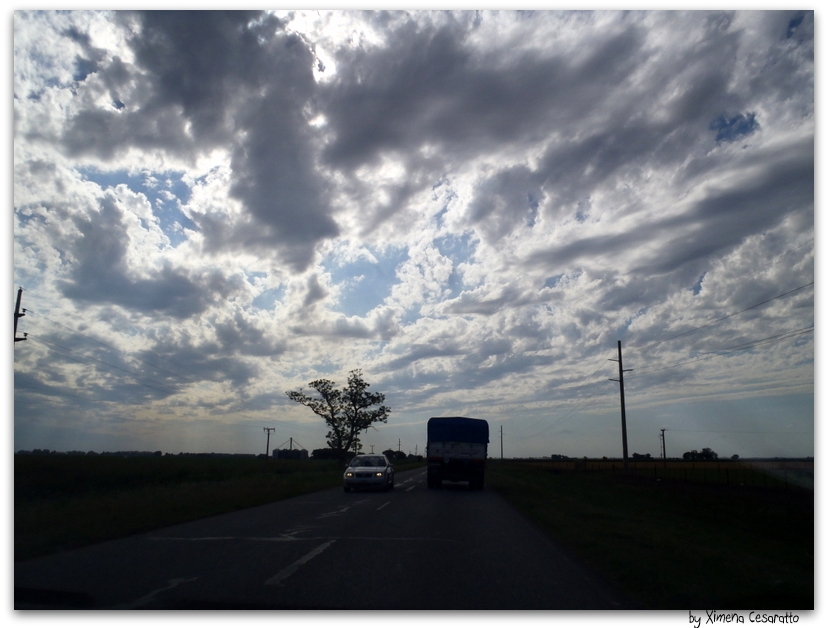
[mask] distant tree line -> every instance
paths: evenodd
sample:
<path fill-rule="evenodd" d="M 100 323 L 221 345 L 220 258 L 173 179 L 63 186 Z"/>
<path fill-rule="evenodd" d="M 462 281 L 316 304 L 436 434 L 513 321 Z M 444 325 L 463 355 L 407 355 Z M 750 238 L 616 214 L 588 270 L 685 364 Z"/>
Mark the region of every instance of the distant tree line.
<path fill-rule="evenodd" d="M 718 454 L 710 448 L 703 448 L 701 452 L 696 450 L 692 450 L 683 454 L 683 460 L 718 460 Z"/>
<path fill-rule="evenodd" d="M 104 452 L 86 451 L 88 452 L 73 450 L 63 452 L 55 450 L 43 449 L 35 449 L 33 450 L 20 450 L 15 453 L 18 455 L 59 455 L 64 456 L 68 455 L 79 456 L 108 456 L 131 457 L 150 457 L 173 456 L 216 457 L 256 457 L 256 454 L 223 453 L 197 453 L 179 452 L 178 454 L 164 453 L 161 451 L 104 451 Z"/>
<path fill-rule="evenodd" d="M 164 452 L 158 451 L 117 451 L 113 452 L 105 451 L 100 453 L 93 451 L 85 451 L 72 450 L 63 452 L 61 451 L 45 449 L 34 449 L 32 450 L 20 450 L 15 453 L 22 455 L 63 455 L 88 456 L 162 456 Z"/>

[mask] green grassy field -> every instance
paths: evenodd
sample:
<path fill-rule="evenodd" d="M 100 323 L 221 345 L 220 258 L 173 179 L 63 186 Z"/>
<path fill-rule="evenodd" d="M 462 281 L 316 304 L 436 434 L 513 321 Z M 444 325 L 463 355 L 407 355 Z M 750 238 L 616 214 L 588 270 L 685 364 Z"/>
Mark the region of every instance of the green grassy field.
<path fill-rule="evenodd" d="M 556 462 L 491 460 L 487 472 L 486 489 L 497 491 L 603 577 L 617 586 L 639 607 L 647 609 L 716 608 L 720 609 L 802 610 L 814 608 L 814 492 L 800 487 L 813 481 L 813 463 L 799 464 L 782 473 L 784 465 L 734 466 L 700 463 L 673 464 L 666 475 L 650 463 L 637 465 L 628 476 L 603 461 Z M 14 531 L 15 560 L 33 557 L 334 487 L 341 484 L 341 470 L 335 462 L 272 460 L 249 458 L 178 456 L 150 457 L 17 455 L 15 459 Z M 395 464 L 397 472 L 425 464 Z"/>
<path fill-rule="evenodd" d="M 506 461 L 493 461 L 487 472 L 487 487 L 496 490 L 598 572 L 625 592 L 632 601 L 647 609 L 683 609 L 687 608 L 812 610 L 814 606 L 814 492 L 787 485 L 774 473 L 767 489 L 760 478 L 743 477 L 746 482 L 727 483 L 714 464 L 697 463 L 680 470 L 674 465 L 675 480 L 657 479 L 651 462 L 648 471 L 629 476 L 605 470 L 563 469 L 553 463 Z"/>
<path fill-rule="evenodd" d="M 147 531 L 174 524 L 263 504 L 340 485 L 342 480 L 341 469 L 336 462 L 311 460 L 264 460 L 256 458 L 209 456 L 122 457 L 118 456 L 16 455 L 14 461 L 14 538 L 15 560 L 19 560 Z M 395 468 L 403 471 L 407 464 L 397 464 Z"/>

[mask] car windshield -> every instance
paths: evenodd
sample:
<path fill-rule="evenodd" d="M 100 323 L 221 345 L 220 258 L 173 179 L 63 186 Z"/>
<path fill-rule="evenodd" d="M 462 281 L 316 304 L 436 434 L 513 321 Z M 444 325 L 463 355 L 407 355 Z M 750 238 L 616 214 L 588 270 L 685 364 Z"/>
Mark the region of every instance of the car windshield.
<path fill-rule="evenodd" d="M 352 460 L 350 467 L 384 467 L 385 463 L 384 459 L 380 457 L 357 457 Z"/>

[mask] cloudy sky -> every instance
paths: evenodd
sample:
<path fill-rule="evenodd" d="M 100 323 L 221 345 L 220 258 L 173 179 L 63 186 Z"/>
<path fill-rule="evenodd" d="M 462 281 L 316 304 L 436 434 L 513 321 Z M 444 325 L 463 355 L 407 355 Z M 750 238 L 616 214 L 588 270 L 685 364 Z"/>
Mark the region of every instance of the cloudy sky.
<path fill-rule="evenodd" d="M 365 449 L 423 451 L 427 418 L 460 414 L 489 420 L 494 455 L 518 456 L 621 456 L 617 346 L 623 343 L 629 452 L 660 454 L 659 431 L 666 427 L 668 456 L 710 446 L 722 456 L 808 456 L 814 453 L 814 26 L 812 12 L 379 12 L 302 10 L 265 13 L 14 12 L 13 21 L 13 295 L 23 287 L 21 318 L 14 350 L 14 449 L 265 452 L 265 427 L 274 427 L 271 449 L 291 439 L 308 450 L 325 447 L 325 423 L 284 394 L 320 377 L 344 384 L 349 370 L 359 368 L 393 411 L 388 422 L 364 436 Z"/>

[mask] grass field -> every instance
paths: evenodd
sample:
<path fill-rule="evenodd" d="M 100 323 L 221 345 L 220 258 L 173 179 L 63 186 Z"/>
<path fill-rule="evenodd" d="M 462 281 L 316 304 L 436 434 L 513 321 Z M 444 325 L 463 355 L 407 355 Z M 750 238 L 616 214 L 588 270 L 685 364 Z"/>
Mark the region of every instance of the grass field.
<path fill-rule="evenodd" d="M 264 460 L 250 457 L 192 456 L 143 457 L 46 455 L 14 455 L 14 537 L 15 561 L 143 532 L 178 523 L 271 502 L 340 485 L 342 480 L 341 469 L 334 461 L 300 460 Z M 406 464 L 397 464 L 395 468 L 405 470 Z"/>
<path fill-rule="evenodd" d="M 814 606 L 814 493 L 786 480 L 779 468 L 734 466 L 726 470 L 713 463 L 673 463 L 672 479 L 658 478 L 652 463 L 642 464 L 628 476 L 599 462 L 577 466 L 548 462 L 495 461 L 489 466 L 487 483 L 598 572 L 625 592 L 631 600 L 646 609 L 683 609 L 687 608 L 812 610 Z M 806 482 L 809 470 L 800 466 L 795 470 Z"/>
<path fill-rule="evenodd" d="M 634 463 L 631 474 L 623 474 L 619 464 L 605 461 L 493 461 L 488 465 L 487 483 L 598 573 L 617 586 L 641 609 L 716 608 L 720 609 L 801 610 L 814 608 L 814 492 L 802 486 L 813 485 L 813 463 L 673 463 L 666 468 L 654 462 Z M 178 456 L 149 457 L 16 455 L 15 460 L 14 531 L 15 561 L 282 499 L 340 485 L 341 470 L 335 462 L 274 460 L 250 458 Z M 395 464 L 397 471 L 425 464 Z"/>

